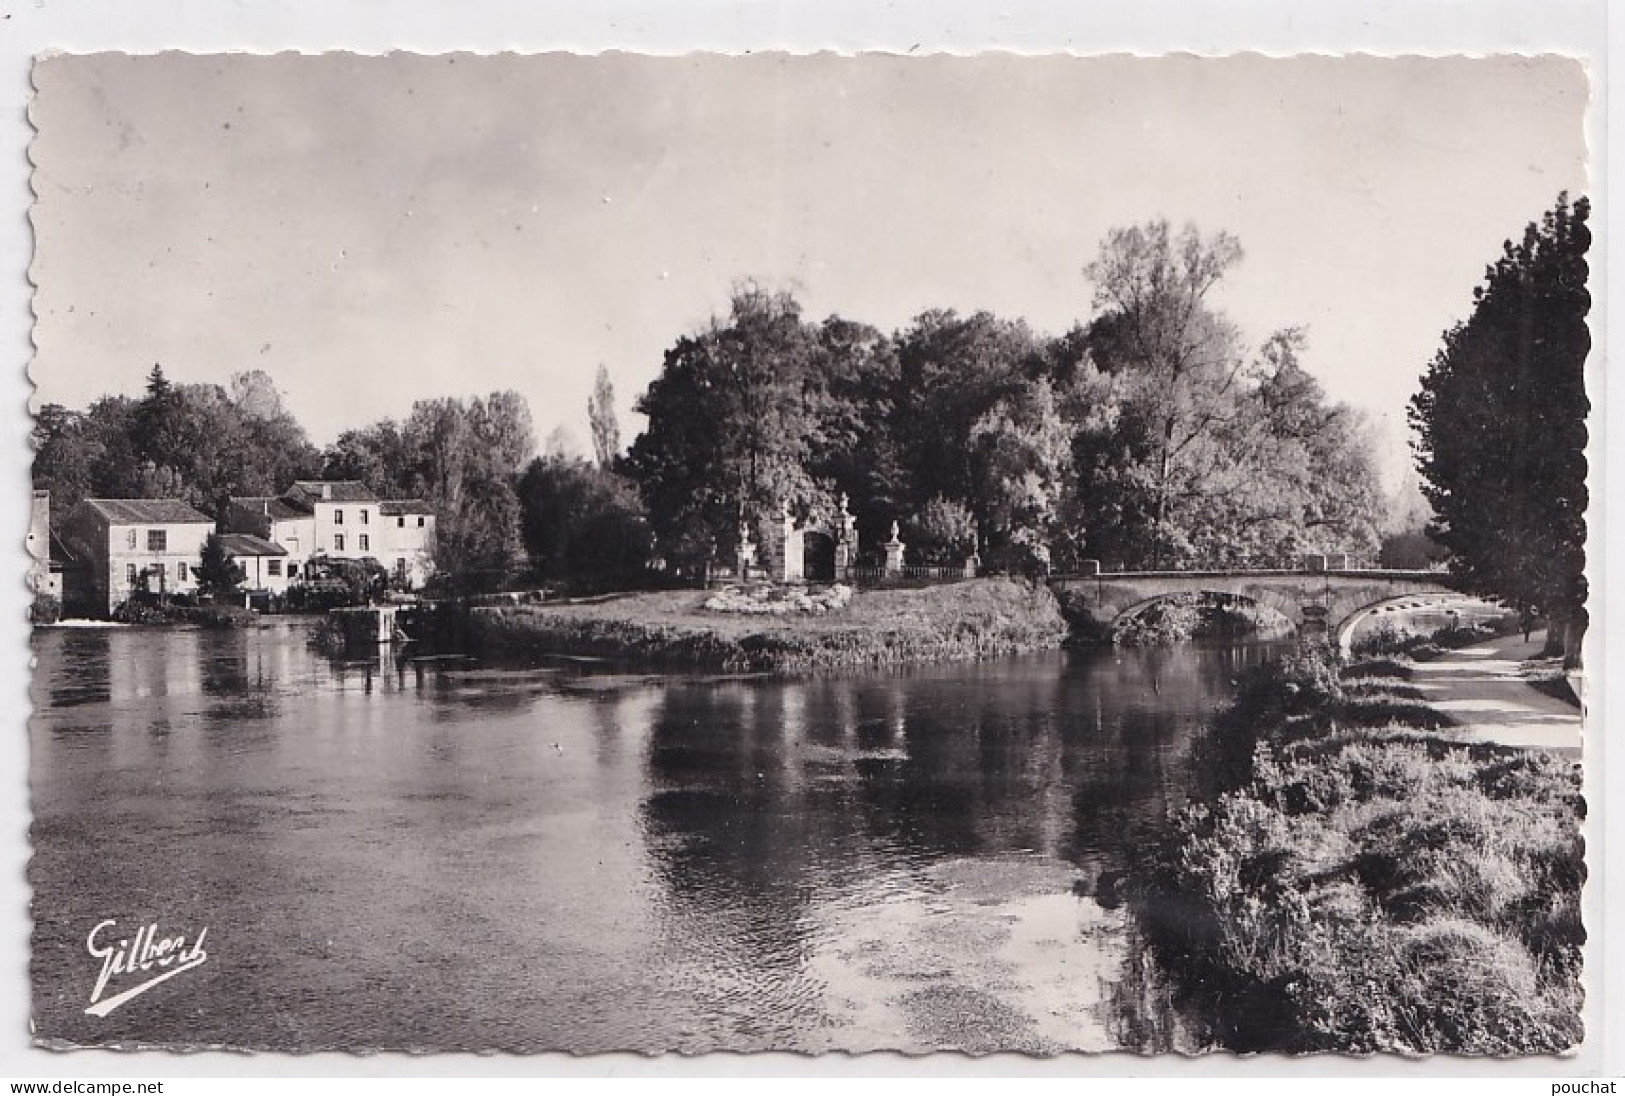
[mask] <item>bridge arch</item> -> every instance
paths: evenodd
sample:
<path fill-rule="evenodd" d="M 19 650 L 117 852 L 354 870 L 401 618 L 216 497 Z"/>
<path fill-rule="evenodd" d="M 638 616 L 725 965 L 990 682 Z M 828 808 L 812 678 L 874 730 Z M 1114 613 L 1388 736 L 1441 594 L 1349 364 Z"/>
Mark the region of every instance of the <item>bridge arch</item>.
<path fill-rule="evenodd" d="M 1446 589 L 1430 590 L 1384 598 L 1349 612 L 1339 621 L 1333 633 L 1339 650 L 1346 655 L 1350 652 L 1355 630 L 1363 623 L 1378 614 L 1402 608 L 1427 608 L 1440 607 L 1463 602 L 1478 602 L 1483 600 L 1459 592 Z"/>
<path fill-rule="evenodd" d="M 1147 613 L 1158 606 L 1184 598 L 1195 597 L 1207 600 L 1206 608 L 1221 608 L 1228 604 L 1244 603 L 1272 612 L 1285 620 L 1290 627 L 1295 629 L 1299 623 L 1299 606 L 1288 596 L 1271 588 L 1253 589 L 1242 593 L 1213 583 L 1212 588 L 1200 588 L 1161 591 L 1124 607 L 1116 613 L 1109 623 L 1108 633 L 1114 632 L 1123 625 Z"/>

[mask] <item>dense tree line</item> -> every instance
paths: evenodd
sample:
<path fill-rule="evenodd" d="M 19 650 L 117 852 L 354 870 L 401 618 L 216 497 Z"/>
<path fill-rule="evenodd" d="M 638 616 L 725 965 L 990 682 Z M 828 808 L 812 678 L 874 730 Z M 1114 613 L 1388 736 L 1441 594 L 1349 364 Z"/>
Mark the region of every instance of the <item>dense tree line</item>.
<path fill-rule="evenodd" d="M 228 386 L 174 384 L 154 365 L 143 397 L 104 396 L 82 412 L 47 403 L 37 414 L 33 431 L 35 487 L 51 491 L 53 523 L 85 497 L 178 498 L 209 515 L 219 514 L 229 496 L 279 495 L 297 479 L 358 479 L 383 498 L 418 498 L 437 511 L 436 564 L 445 572 L 491 581 L 523 565 L 517 478 L 536 445 L 528 405 L 516 392 L 501 392 L 469 400 L 441 398 L 418 401 L 402 424 L 387 420 L 343 433 L 326 451 L 318 450 L 286 408 L 272 380 L 261 371 L 236 374 Z"/>
<path fill-rule="evenodd" d="M 1578 632 L 1583 628 L 1587 587 L 1584 573 L 1587 415 L 1584 367 L 1590 349 L 1587 251 L 1590 243 L 1589 202 L 1582 197 L 1571 205 L 1565 196 L 1515 243 L 1510 240 L 1475 292 L 1472 316 L 1447 332 L 1410 406 L 1417 437 L 1415 449 L 1424 492 L 1438 517 L 1428 533 L 1451 551 L 1450 568 L 1464 587 L 1552 617 L 1554 638 L 1566 630 L 1569 655 L 1578 656 Z"/>
<path fill-rule="evenodd" d="M 229 495 L 269 495 L 284 489 L 294 478 L 313 478 L 321 469 L 321 455 L 289 412 L 269 376 L 260 370 L 234 374 L 228 387 L 206 384 L 180 385 L 171 383 L 156 364 L 149 375 L 145 397 L 109 396 L 97 400 L 82 412 L 47 403 L 36 413 L 33 430 L 35 487 L 50 490 L 54 522 L 85 497 L 178 498 L 212 515 Z"/>
<path fill-rule="evenodd" d="M 311 445 L 264 373 L 238 374 L 229 387 L 170 384 L 155 366 L 144 398 L 106 397 L 81 413 L 48 404 L 35 427 L 36 485 L 50 489 L 58 512 L 88 495 L 179 497 L 213 514 L 230 494 L 275 494 L 296 478 L 359 479 L 384 498 L 422 497 L 439 513 L 438 565 L 471 581 L 493 581 L 526 566 L 540 579 L 638 580 L 656 557 L 679 569 L 730 557 L 742 526 L 774 520 L 785 502 L 799 518 L 831 520 L 846 497 L 868 545 L 884 539 L 897 519 L 916 559 L 954 563 L 975 548 L 996 568 L 1069 567 L 1089 557 L 1113 566 L 1282 566 L 1313 550 L 1374 557 L 1380 506 L 1367 435 L 1355 413 L 1331 402 L 1303 365 L 1303 332 L 1279 331 L 1254 348 L 1211 298 L 1242 255 L 1234 239 L 1156 223 L 1112 232 L 1084 272 L 1094 287 L 1093 318 L 1056 337 L 1040 334 L 1018 319 L 931 309 L 892 334 L 841 316 L 811 322 L 793 296 L 748 283 L 736 288 L 727 314 L 676 340 L 637 406 L 648 426 L 622 454 L 610 375 L 601 366 L 588 406 L 594 459 L 576 456 L 562 438 L 538 458 L 529 410 L 517 393 L 418 401 L 409 416 L 348 430 L 322 452 Z"/>
<path fill-rule="evenodd" d="M 841 317 L 809 322 L 792 296 L 747 284 L 735 292 L 729 314 L 676 341 L 637 407 L 650 421 L 618 468 L 640 486 L 662 555 L 680 565 L 728 554 L 742 524 L 772 519 L 782 501 L 814 521 L 828 517 L 845 493 L 870 544 L 901 518 L 907 541 L 922 558 L 961 556 L 977 544 L 994 565 L 1070 567 L 1085 557 L 1127 567 L 1282 566 L 1318 550 L 1374 558 L 1382 505 L 1366 428 L 1347 406 L 1332 404 L 1302 363 L 1307 341 L 1299 329 L 1273 333 L 1253 350 L 1211 297 L 1242 254 L 1234 239 L 1156 223 L 1112 232 L 1085 273 L 1094 285 L 1094 318 L 1055 338 L 1038 334 L 1020 320 L 934 309 L 892 335 Z"/>
<path fill-rule="evenodd" d="M 535 449 L 534 427 L 527 402 L 515 392 L 505 391 L 471 399 L 441 398 L 418 400 L 403 423 L 386 420 L 345 432 L 323 453 L 322 478 L 358 480 L 384 498 L 418 498 L 430 503 L 437 515 L 435 559 L 438 570 L 474 585 L 494 585 L 522 566 L 521 519 L 515 479 Z"/>

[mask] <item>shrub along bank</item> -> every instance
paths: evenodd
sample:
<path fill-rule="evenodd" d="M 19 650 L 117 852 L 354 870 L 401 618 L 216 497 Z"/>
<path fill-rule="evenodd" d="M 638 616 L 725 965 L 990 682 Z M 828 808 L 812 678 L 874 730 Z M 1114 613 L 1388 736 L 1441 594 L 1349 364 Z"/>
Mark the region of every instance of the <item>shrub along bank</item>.
<path fill-rule="evenodd" d="M 255 613 L 240 605 L 189 604 L 178 599 L 167 603 L 133 598 L 119 605 L 112 615 L 113 620 L 120 623 L 143 625 L 190 625 L 211 628 L 239 628 L 253 626 L 256 622 Z"/>
<path fill-rule="evenodd" d="M 470 642 L 487 653 L 519 652 L 594 656 L 717 671 L 793 672 L 999 656 L 1059 647 L 1068 632 L 1054 597 L 1045 586 L 1013 579 L 989 578 L 926 588 L 864 591 L 827 612 L 762 615 L 706 610 L 707 595 L 696 590 L 642 593 L 584 603 L 480 607 L 469 611 Z"/>
<path fill-rule="evenodd" d="M 1310 649 L 1250 674 L 1211 738 L 1220 790 L 1184 812 L 1131 896 L 1153 952 L 1183 1011 L 1199 1020 L 1203 1039 L 1238 1051 L 1528 1054 L 1561 1051 L 1579 1041 L 1583 804 L 1577 767 L 1541 753 L 1451 741 L 1442 716 L 1420 703 L 1404 681 L 1405 662 L 1387 659 L 1340 667 L 1324 649 Z"/>

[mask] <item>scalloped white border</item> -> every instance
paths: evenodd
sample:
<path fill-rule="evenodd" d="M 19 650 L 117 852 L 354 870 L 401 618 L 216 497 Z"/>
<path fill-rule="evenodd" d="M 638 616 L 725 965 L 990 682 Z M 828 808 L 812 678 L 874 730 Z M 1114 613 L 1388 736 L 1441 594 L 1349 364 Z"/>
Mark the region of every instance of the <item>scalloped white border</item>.
<path fill-rule="evenodd" d="M 28 122 L 31 58 L 43 52 L 479 52 L 630 52 L 676 55 L 692 52 L 1121 54 L 1418 55 L 1564 54 L 1586 61 L 1594 86 L 1586 133 L 1592 150 L 1594 355 L 1587 374 L 1597 411 L 1590 449 L 1594 522 L 1591 561 L 1594 624 L 1588 642 L 1587 798 L 1592 806 L 1586 919 L 1590 932 L 1586 1044 L 1571 1058 L 1524 1061 L 1351 1059 L 1069 1057 L 1060 1059 L 871 1056 L 568 1057 L 351 1055 L 121 1054 L 105 1051 L 48 1052 L 27 1045 L 27 771 L 28 650 L 22 582 L 0 582 L 0 632 L 11 637 L 0 665 L 0 708 L 11 714 L 11 733 L 0 739 L 0 1078 L 279 1076 L 602 1076 L 804 1075 L 809 1076 L 1062 1076 L 1196 1078 L 1391 1076 L 1396 1078 L 1618 1076 L 1625 1071 L 1625 1045 L 1610 1037 L 1625 1029 L 1625 962 L 1609 954 L 1625 909 L 1614 800 L 1625 784 L 1604 730 L 1611 712 L 1625 710 L 1619 600 L 1607 576 L 1617 574 L 1625 541 L 1605 490 L 1624 458 L 1604 440 L 1625 430 L 1625 410 L 1603 400 L 1604 333 L 1616 313 L 1604 258 L 1617 232 L 1608 215 L 1620 190 L 1608 168 L 1612 112 L 1607 64 L 1625 33 L 1609 24 L 1606 0 L 1346 0 L 1314 4 L 1300 0 L 1015 0 L 1011 2 L 815 0 L 616 0 L 591 6 L 562 0 L 394 0 L 285 0 L 257 5 L 218 0 L 25 0 L 0 10 L 0 77 L 5 83 L 0 128 L 0 255 L 8 269 L 0 284 L 0 344 L 13 367 L 0 373 L 0 455 L 13 479 L 0 504 L 18 549 L 27 523 L 27 364 L 31 356 Z"/>

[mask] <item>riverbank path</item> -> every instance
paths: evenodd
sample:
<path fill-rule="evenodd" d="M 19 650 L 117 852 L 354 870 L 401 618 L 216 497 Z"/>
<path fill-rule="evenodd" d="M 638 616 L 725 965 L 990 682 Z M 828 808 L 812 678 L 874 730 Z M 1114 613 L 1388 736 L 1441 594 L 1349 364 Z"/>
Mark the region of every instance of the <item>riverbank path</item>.
<path fill-rule="evenodd" d="M 1411 683 L 1424 693 L 1426 702 L 1454 719 L 1463 737 L 1502 745 L 1545 750 L 1578 758 L 1582 748 L 1582 710 L 1570 702 L 1538 692 L 1523 675 L 1523 663 L 1538 658 L 1544 643 L 1544 634 L 1536 632 L 1527 643 L 1520 635 L 1505 636 L 1481 644 L 1443 652 L 1437 659 L 1417 663 Z"/>

